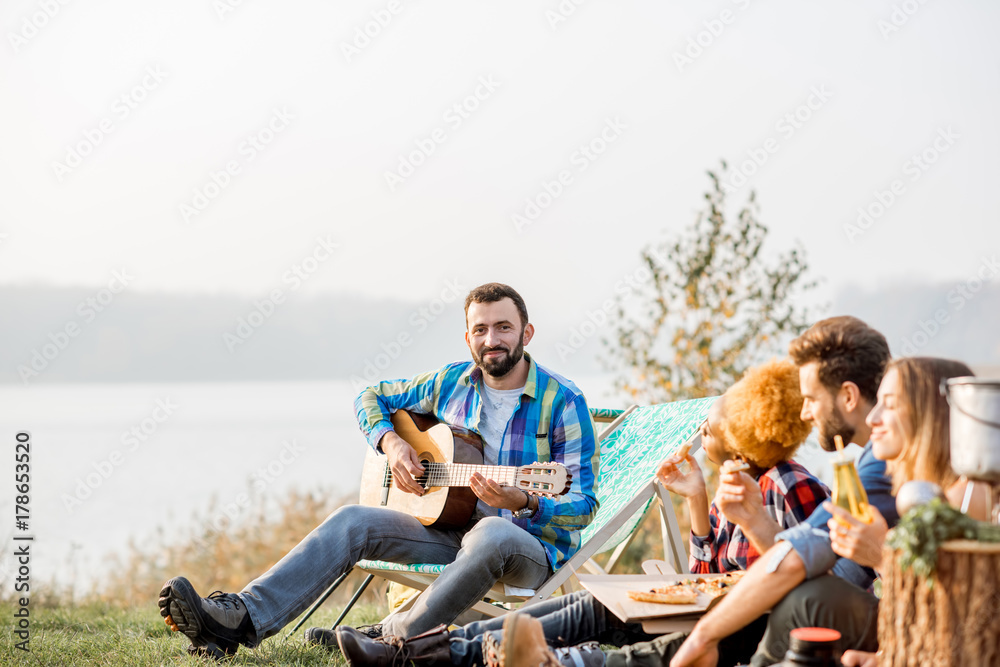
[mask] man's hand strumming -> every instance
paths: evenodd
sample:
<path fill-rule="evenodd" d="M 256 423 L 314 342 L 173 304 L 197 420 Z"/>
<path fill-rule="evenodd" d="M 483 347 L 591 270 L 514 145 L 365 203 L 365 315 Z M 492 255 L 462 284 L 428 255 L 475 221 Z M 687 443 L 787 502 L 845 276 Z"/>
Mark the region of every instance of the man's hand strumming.
<path fill-rule="evenodd" d="M 394 485 L 401 490 L 420 496 L 424 494 L 424 488 L 414 479 L 425 471 L 421 464 L 413 447 L 394 432 L 390 431 L 385 434 L 379 444 L 387 457 L 392 475 Z"/>

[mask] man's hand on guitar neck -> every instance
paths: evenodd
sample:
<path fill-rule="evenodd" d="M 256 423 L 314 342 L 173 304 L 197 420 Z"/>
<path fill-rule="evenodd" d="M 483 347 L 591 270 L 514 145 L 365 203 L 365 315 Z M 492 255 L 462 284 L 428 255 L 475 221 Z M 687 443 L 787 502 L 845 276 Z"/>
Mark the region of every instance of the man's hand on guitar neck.
<path fill-rule="evenodd" d="M 414 479 L 425 471 L 417 456 L 415 449 L 392 430 L 384 434 L 379 444 L 388 459 L 394 485 L 401 490 L 420 496 L 424 494 L 424 488 Z"/>
<path fill-rule="evenodd" d="M 491 507 L 516 511 L 526 507 L 526 497 L 528 505 L 537 509 L 537 499 L 527 494 L 514 486 L 502 486 L 494 480 L 487 478 L 477 472 L 470 476 L 470 487 L 478 498 Z"/>

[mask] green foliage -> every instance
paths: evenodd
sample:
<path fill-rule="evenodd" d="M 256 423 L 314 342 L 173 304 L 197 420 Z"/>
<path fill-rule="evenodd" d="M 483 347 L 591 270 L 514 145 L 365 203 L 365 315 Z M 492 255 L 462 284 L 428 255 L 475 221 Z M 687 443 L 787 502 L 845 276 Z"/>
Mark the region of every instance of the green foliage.
<path fill-rule="evenodd" d="M 170 577 L 181 575 L 188 577 L 197 590 L 206 594 L 214 590 L 238 591 L 277 562 L 339 506 L 355 501 L 355 496 L 339 498 L 327 491 L 311 491 L 292 490 L 282 497 L 262 497 L 248 490 L 251 505 L 233 521 L 219 521 L 228 518 L 215 500 L 202 511 L 191 517 L 186 535 L 170 535 L 161 527 L 151 539 L 140 544 L 132 543 L 127 554 L 112 556 L 113 567 L 97 588 L 85 596 L 84 600 L 99 599 L 118 606 L 136 606 L 153 603 L 162 583 Z M 331 598 L 330 604 L 343 603 L 364 579 L 360 573 L 353 573 Z M 376 602 L 385 595 L 381 587 L 374 587 L 365 592 L 365 602 Z"/>
<path fill-rule="evenodd" d="M 886 544 L 892 549 L 900 552 L 900 564 L 903 569 L 909 569 L 932 584 L 938 558 L 938 550 L 942 543 L 950 540 L 965 539 L 986 542 L 1000 542 L 1000 527 L 972 519 L 941 499 L 934 499 L 927 503 L 913 508 L 905 515 L 888 535 Z"/>
<path fill-rule="evenodd" d="M 748 366 L 773 353 L 784 354 L 779 347 L 783 336 L 800 334 L 810 323 L 807 310 L 794 307 L 793 297 L 816 286 L 805 278 L 807 267 L 803 251 L 795 247 L 768 262 L 762 253 L 768 230 L 759 220 L 754 192 L 736 215 L 727 217 L 724 183 L 727 167 L 724 161 L 719 173 L 708 171 L 713 186 L 705 195 L 706 204 L 693 224 L 676 239 L 643 250 L 640 257 L 652 276 L 633 293 L 618 298 L 616 331 L 613 340 L 603 340 L 609 352 L 604 365 L 621 373 L 615 385 L 637 401 L 654 403 L 717 395 L 734 383 Z"/>
<path fill-rule="evenodd" d="M 139 543 L 132 540 L 125 554 L 108 554 L 109 567 L 96 580 L 89 591 L 78 591 L 57 582 L 32 581 L 31 604 L 34 609 L 61 609 L 95 605 L 127 610 L 156 607 L 156 601 L 163 582 L 174 576 L 183 575 L 204 595 L 216 590 L 235 592 L 266 571 L 295 546 L 336 508 L 355 500 L 355 494 L 339 498 L 329 490 L 291 490 L 283 496 L 263 496 L 247 489 L 251 505 L 231 521 L 216 500 L 191 516 L 183 532 L 169 531 L 162 526 L 156 527 L 154 535 Z M 328 600 L 325 607 L 343 606 L 364 579 L 361 573 L 353 572 Z M 365 605 L 378 605 L 383 615 L 387 612 L 386 587 L 383 583 L 368 588 L 360 600 Z M 0 604 L 14 604 L 19 597 L 10 588 L 0 589 Z"/>

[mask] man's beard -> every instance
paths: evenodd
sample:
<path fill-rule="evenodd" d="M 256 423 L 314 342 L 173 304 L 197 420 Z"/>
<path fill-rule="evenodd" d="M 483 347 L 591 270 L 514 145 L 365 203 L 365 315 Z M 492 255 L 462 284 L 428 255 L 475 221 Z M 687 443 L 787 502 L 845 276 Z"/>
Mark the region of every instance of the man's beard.
<path fill-rule="evenodd" d="M 820 446 L 826 451 L 831 452 L 836 451 L 835 435 L 839 435 L 843 438 L 845 445 L 850 443 L 855 435 L 856 429 L 847 423 L 837 407 L 835 405 L 827 422 L 818 422 L 818 438 Z"/>
<path fill-rule="evenodd" d="M 484 372 L 493 377 L 503 377 L 520 361 L 523 356 L 523 342 L 519 342 L 512 353 L 505 347 L 482 348 L 479 353 L 473 352 L 473 358 L 475 362 Z M 503 351 L 507 353 L 497 358 L 486 358 L 485 355 L 492 351 Z"/>

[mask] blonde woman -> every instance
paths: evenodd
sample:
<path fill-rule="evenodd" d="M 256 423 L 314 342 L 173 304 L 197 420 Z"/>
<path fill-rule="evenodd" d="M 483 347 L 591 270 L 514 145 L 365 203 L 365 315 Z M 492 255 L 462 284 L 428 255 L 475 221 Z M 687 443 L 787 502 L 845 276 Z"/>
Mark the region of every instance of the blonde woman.
<path fill-rule="evenodd" d="M 890 361 L 878 391 L 878 401 L 867 417 L 874 455 L 887 463 L 887 472 L 891 476 L 894 494 L 905 483 L 912 480 L 928 481 L 939 485 L 952 505 L 960 508 L 967 483 L 952 470 L 950 459 L 950 409 L 939 388 L 942 380 L 954 377 L 974 376 L 972 370 L 962 362 L 928 357 L 911 357 Z M 838 555 L 875 569 L 881 564 L 882 546 L 888 527 L 881 515 L 873 507 L 874 522 L 865 524 L 853 518 L 846 512 L 829 504 L 825 506 L 835 517 L 829 521 L 832 548 Z M 989 518 L 988 500 L 985 493 L 975 493 L 969 515 L 981 520 Z"/>
<path fill-rule="evenodd" d="M 954 507 L 960 507 L 969 481 L 953 472 L 950 459 L 950 409 L 940 390 L 940 379 L 975 375 L 968 366 L 960 362 L 934 358 L 903 358 L 889 363 L 885 380 L 884 398 L 869 415 L 869 424 L 873 426 L 872 437 L 876 457 L 887 461 L 887 469 L 892 477 L 894 494 L 909 480 L 924 480 L 936 483 L 943 489 L 948 500 Z M 980 487 L 974 495 L 968 513 L 981 521 L 989 518 L 988 494 Z"/>
<path fill-rule="evenodd" d="M 874 455 L 887 462 L 887 469 L 892 478 L 894 493 L 906 482 L 913 480 L 929 481 L 939 485 L 952 505 L 961 507 L 967 482 L 953 471 L 950 460 L 950 409 L 939 388 L 943 379 L 974 375 L 965 363 L 944 359 L 915 357 L 898 359 L 890 362 L 878 391 L 878 402 L 868 416 Z M 875 520 L 870 524 L 861 523 L 839 508 L 830 511 L 842 521 L 829 521 L 832 548 L 838 554 L 874 568 L 880 566 L 884 539 L 888 529 L 883 518 L 875 511 Z M 971 517 L 981 520 L 989 519 L 989 498 L 983 489 L 976 489 L 969 511 Z M 842 659 L 846 667 L 868 667 L 877 664 L 876 654 L 860 651 L 847 651 Z"/>

